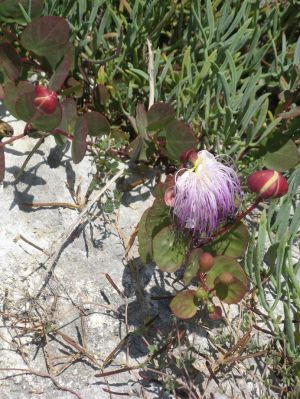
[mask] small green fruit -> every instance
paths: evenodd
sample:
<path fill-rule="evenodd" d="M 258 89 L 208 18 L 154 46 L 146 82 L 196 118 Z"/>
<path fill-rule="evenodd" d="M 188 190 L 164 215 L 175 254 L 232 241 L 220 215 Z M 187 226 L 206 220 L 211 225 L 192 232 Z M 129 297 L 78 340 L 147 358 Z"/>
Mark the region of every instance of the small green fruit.
<path fill-rule="evenodd" d="M 208 300 L 208 292 L 202 288 L 198 288 L 196 292 L 195 293 L 195 297 L 200 300 L 205 302 L 206 301 Z"/>

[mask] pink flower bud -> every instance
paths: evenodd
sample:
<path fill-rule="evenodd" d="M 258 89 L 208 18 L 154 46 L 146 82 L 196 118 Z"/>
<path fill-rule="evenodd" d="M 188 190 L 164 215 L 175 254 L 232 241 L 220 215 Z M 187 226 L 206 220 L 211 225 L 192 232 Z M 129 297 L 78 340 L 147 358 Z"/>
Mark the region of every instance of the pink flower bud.
<path fill-rule="evenodd" d="M 194 149 L 188 149 L 190 150 L 183 151 L 180 156 L 180 159 L 181 163 L 189 162 L 194 163 L 197 159 L 197 151 Z"/>
<path fill-rule="evenodd" d="M 56 92 L 48 90 L 46 87 L 39 85 L 35 87 L 35 98 L 33 102 L 39 111 L 41 111 L 47 114 L 51 114 L 55 111 L 57 104 L 57 96 Z"/>
<path fill-rule="evenodd" d="M 248 186 L 250 190 L 258 194 L 258 197 L 262 199 L 275 198 L 280 197 L 286 194 L 288 190 L 288 183 L 286 179 L 278 172 L 273 170 L 260 170 L 262 171 L 257 171 L 252 174 L 248 178 Z"/>
<path fill-rule="evenodd" d="M 164 199 L 165 203 L 168 207 L 172 207 L 174 206 L 175 196 L 175 192 L 174 187 L 170 187 L 168 188 L 167 188 L 164 195 Z"/>

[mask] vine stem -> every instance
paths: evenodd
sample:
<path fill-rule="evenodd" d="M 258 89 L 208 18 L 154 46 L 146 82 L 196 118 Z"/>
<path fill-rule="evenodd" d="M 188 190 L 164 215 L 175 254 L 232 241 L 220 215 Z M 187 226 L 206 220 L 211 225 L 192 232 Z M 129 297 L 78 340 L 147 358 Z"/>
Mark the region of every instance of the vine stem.
<path fill-rule="evenodd" d="M 21 133 L 21 134 L 14 136 L 10 138 L 3 142 L 0 142 L 0 147 L 4 147 L 6 145 L 11 143 L 24 137 L 25 137 L 26 134 L 25 133 Z"/>
<path fill-rule="evenodd" d="M 29 154 L 26 158 L 21 167 L 15 178 L 17 182 L 18 179 L 19 180 L 24 171 L 25 168 L 32 157 L 36 152 L 40 146 L 44 143 L 45 138 L 43 137 L 41 137 L 30 152 Z"/>

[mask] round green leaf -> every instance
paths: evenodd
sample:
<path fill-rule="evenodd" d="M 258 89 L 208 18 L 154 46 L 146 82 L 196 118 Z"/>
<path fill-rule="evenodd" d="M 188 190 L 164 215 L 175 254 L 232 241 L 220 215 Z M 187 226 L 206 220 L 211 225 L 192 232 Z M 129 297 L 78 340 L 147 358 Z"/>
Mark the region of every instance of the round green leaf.
<path fill-rule="evenodd" d="M 62 116 L 62 112 L 60 103 L 58 103 L 54 112 L 50 114 L 47 114 L 37 110 L 32 119 L 32 125 L 37 129 L 44 131 L 51 131 L 56 128 L 57 128 L 61 121 Z"/>
<path fill-rule="evenodd" d="M 278 149 L 270 144 L 266 147 L 267 151 L 266 155 L 264 157 L 264 165 L 268 168 L 276 170 L 280 172 L 285 171 L 294 167 L 299 163 L 299 155 L 298 148 L 292 140 L 289 140 L 285 143 Z"/>
<path fill-rule="evenodd" d="M 186 150 L 197 147 L 197 141 L 194 135 L 192 128 L 187 125 L 181 120 L 174 120 L 168 124 L 165 128 L 166 134 L 166 146 L 167 156 L 172 160 L 179 161 L 181 153 Z"/>
<path fill-rule="evenodd" d="M 84 118 L 86 119 L 88 127 L 88 131 L 89 135 L 94 136 L 98 136 L 98 137 L 104 134 L 108 134 L 110 131 L 110 126 L 107 120 L 103 115 L 98 112 L 94 111 L 91 112 L 86 112 L 88 113 L 84 114 Z"/>
<path fill-rule="evenodd" d="M 161 230 L 158 234 L 156 234 L 153 240 L 153 257 L 159 269 L 165 272 L 174 272 L 183 264 L 187 250 L 186 243 L 176 230 L 174 230 L 171 226 L 167 226 Z"/>
<path fill-rule="evenodd" d="M 209 289 L 216 288 L 216 294 L 219 298 L 219 299 L 228 304 L 237 303 L 243 298 L 248 289 L 249 283 L 248 278 L 243 269 L 237 261 L 233 258 L 226 256 L 221 255 L 214 258 L 214 265 L 212 269 L 207 273 L 207 285 Z M 218 277 L 225 272 L 231 273 L 234 281 L 229 285 L 222 284 L 218 284 Z"/>
<path fill-rule="evenodd" d="M 145 223 L 146 225 L 146 221 L 150 208 L 148 208 L 143 214 L 141 219 L 139 223 L 138 238 L 139 245 L 138 249 L 141 260 L 144 264 L 149 264 L 152 260 L 152 239 L 147 233 Z"/>
<path fill-rule="evenodd" d="M 30 83 L 26 81 L 20 81 L 17 86 L 12 82 L 7 82 L 4 87 L 4 93 L 5 95 L 4 100 L 4 104 L 7 110 L 15 117 L 21 119 L 17 113 L 16 108 L 16 103 L 19 98 L 24 94 L 32 92 L 34 86 Z"/>
<path fill-rule="evenodd" d="M 28 50 L 32 51 L 36 54 L 41 56 L 50 57 L 52 52 L 53 54 L 67 45 L 69 38 L 69 26 L 64 18 L 56 16 L 43 16 L 35 19 L 24 29 L 21 35 L 21 44 Z"/>
<path fill-rule="evenodd" d="M 147 128 L 148 131 L 155 131 L 159 130 L 163 128 L 170 122 L 174 119 L 176 114 L 174 108 L 170 105 L 166 103 L 156 103 L 152 105 L 147 114 L 148 125 Z"/>
<path fill-rule="evenodd" d="M 15 48 L 8 43 L 4 43 L 0 44 L 0 66 L 4 73 L 9 79 L 14 81 L 18 79 L 20 77 L 21 71 L 21 62 L 19 57 L 17 53 L 16 52 Z"/>
<path fill-rule="evenodd" d="M 172 310 L 173 314 L 179 318 L 184 319 L 189 319 L 196 315 L 197 310 L 197 306 L 195 304 L 195 291 L 193 290 L 188 290 L 179 293 L 173 298 L 170 304 L 171 312 Z"/>
<path fill-rule="evenodd" d="M 145 225 L 148 236 L 149 236 L 153 238 L 163 227 L 170 225 L 171 222 L 170 217 L 170 213 L 169 208 L 165 205 L 163 201 L 161 200 L 156 199 L 153 204 L 151 208 L 150 208 L 147 216 Z"/>
<path fill-rule="evenodd" d="M 244 255 L 250 239 L 249 233 L 247 227 L 243 223 L 239 223 L 239 224 L 227 233 L 223 235 L 216 241 L 211 245 L 212 250 L 218 255 L 224 255 L 231 256 L 236 258 L 240 257 Z"/>

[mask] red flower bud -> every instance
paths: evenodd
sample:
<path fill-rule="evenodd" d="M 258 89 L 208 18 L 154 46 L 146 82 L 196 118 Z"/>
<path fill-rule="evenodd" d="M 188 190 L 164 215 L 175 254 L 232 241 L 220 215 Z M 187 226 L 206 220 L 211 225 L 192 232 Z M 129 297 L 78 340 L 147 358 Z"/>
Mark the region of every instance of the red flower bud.
<path fill-rule="evenodd" d="M 203 252 L 199 257 L 199 268 L 201 272 L 207 272 L 213 267 L 214 263 L 214 258 L 210 253 L 206 252 Z"/>
<path fill-rule="evenodd" d="M 38 109 L 38 110 L 43 112 L 47 114 L 51 114 L 55 111 L 57 104 L 57 96 L 56 92 L 48 90 L 46 87 L 39 85 L 35 87 L 35 98 L 33 102 L 34 104 Z"/>
<path fill-rule="evenodd" d="M 273 170 L 263 170 L 252 173 L 248 178 L 248 186 L 250 190 L 258 194 L 259 198 L 263 199 L 280 197 L 286 194 L 288 190 L 288 183 L 286 179 L 278 172 Z"/>
<path fill-rule="evenodd" d="M 197 151 L 194 149 L 188 149 L 190 150 L 183 151 L 180 156 L 180 160 L 182 164 L 189 162 L 194 163 L 197 159 Z"/>

